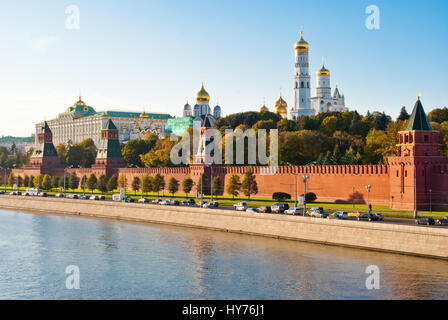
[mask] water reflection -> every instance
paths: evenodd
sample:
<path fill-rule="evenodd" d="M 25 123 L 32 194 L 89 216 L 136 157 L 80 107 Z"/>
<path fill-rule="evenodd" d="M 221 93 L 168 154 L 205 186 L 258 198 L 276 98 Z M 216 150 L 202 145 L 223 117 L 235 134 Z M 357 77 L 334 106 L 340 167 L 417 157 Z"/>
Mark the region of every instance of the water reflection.
<path fill-rule="evenodd" d="M 444 261 L 314 244 L 210 231 L 148 224 L 138 224 L 70 217 L 28 214 L 8 211 L 0 211 L 0 248 L 2 256 L 0 263 L 0 298 L 63 299 L 348 299 L 448 299 L 448 281 L 445 276 L 448 270 L 448 263 Z M 72 264 L 79 265 L 81 272 L 81 290 L 73 291 L 65 289 L 65 267 Z M 381 290 L 367 290 L 365 286 L 366 275 L 365 270 L 368 265 L 377 265 L 381 272 Z"/>

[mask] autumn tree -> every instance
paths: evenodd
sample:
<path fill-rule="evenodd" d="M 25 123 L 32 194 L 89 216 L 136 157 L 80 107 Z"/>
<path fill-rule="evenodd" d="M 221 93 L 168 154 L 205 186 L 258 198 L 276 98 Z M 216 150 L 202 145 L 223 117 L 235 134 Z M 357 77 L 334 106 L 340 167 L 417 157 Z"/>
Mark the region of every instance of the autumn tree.
<path fill-rule="evenodd" d="M 174 196 L 174 195 L 178 190 L 179 188 L 179 184 L 178 180 L 173 177 L 171 177 L 169 181 L 168 188 L 169 192 Z"/>
<path fill-rule="evenodd" d="M 98 185 L 98 181 L 96 175 L 92 173 L 87 180 L 87 188 L 91 190 L 92 193 L 95 189 L 96 189 Z"/>
<path fill-rule="evenodd" d="M 258 192 L 258 188 L 255 175 L 253 174 L 252 170 L 249 166 L 246 170 L 243 180 L 241 184 L 241 190 L 245 196 L 246 195 L 249 199 L 252 194 L 257 194 Z"/>
<path fill-rule="evenodd" d="M 193 187 L 194 182 L 193 181 L 191 178 L 185 178 L 182 182 L 182 189 L 184 193 L 188 196 L 188 195 L 191 191 Z"/>
<path fill-rule="evenodd" d="M 141 179 L 139 177 L 135 176 L 134 175 L 131 185 L 131 187 L 134 192 L 134 195 L 136 195 L 136 193 L 139 189 L 140 191 L 141 183 Z"/>
<path fill-rule="evenodd" d="M 117 189 L 118 185 L 118 178 L 116 174 L 114 174 L 108 179 L 107 186 L 107 190 L 111 192 Z"/>
<path fill-rule="evenodd" d="M 241 188 L 241 184 L 239 176 L 235 174 L 232 174 L 229 178 L 226 187 L 226 192 L 231 195 L 232 195 L 233 198 L 233 200 L 236 195 L 237 197 Z"/>

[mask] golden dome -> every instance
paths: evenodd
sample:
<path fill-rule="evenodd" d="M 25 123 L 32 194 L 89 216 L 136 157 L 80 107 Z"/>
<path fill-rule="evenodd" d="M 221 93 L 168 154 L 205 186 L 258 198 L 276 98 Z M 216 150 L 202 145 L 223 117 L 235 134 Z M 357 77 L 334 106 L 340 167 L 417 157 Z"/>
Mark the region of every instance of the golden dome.
<path fill-rule="evenodd" d="M 81 100 L 81 96 L 79 96 L 79 100 L 75 103 L 75 107 L 77 105 L 81 105 L 85 106 L 86 104 Z"/>
<path fill-rule="evenodd" d="M 140 118 L 143 119 L 147 119 L 150 117 L 144 112 L 140 114 Z"/>
<path fill-rule="evenodd" d="M 274 106 L 275 110 L 276 113 L 281 114 L 286 114 L 287 112 L 287 104 L 282 98 L 282 96 L 280 96 L 280 98 L 276 101 Z"/>
<path fill-rule="evenodd" d="M 330 76 L 330 71 L 327 69 L 326 69 L 324 65 L 323 65 L 321 69 L 319 71 L 318 69 L 317 76 Z"/>
<path fill-rule="evenodd" d="M 303 32 L 301 32 L 301 37 L 299 41 L 295 43 L 295 50 L 299 52 L 308 51 L 309 47 L 309 45 L 303 38 Z"/>
<path fill-rule="evenodd" d="M 265 103 L 260 109 L 259 113 L 260 111 L 260 113 L 263 112 L 269 112 L 269 110 L 265 105 Z"/>
<path fill-rule="evenodd" d="M 196 98 L 197 103 L 202 102 L 208 102 L 210 101 L 210 97 L 208 93 L 204 88 L 204 87 L 203 83 L 202 86 L 199 92 L 197 93 Z"/>

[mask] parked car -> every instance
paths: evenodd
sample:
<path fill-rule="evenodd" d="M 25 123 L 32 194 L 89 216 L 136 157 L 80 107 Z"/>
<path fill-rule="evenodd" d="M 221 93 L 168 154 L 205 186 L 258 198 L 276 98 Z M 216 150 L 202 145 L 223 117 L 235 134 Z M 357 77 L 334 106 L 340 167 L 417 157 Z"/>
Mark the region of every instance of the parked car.
<path fill-rule="evenodd" d="M 292 215 L 302 215 L 302 211 L 301 209 L 296 207 L 291 207 L 293 208 L 290 208 L 284 211 L 285 214 Z"/>
<path fill-rule="evenodd" d="M 272 213 L 276 213 L 280 214 L 285 212 L 285 210 L 289 209 L 289 205 L 282 203 L 276 203 L 271 207 Z"/>
<path fill-rule="evenodd" d="M 201 208 L 208 202 L 201 200 L 200 200 L 195 204 L 199 207 Z"/>
<path fill-rule="evenodd" d="M 5 191 L 1 190 L 0 191 L 0 195 L 4 195 L 5 193 Z"/>
<path fill-rule="evenodd" d="M 271 207 L 269 206 L 263 206 L 257 209 L 262 213 L 272 213 Z"/>
<path fill-rule="evenodd" d="M 439 225 L 448 224 L 448 216 L 446 216 L 444 217 L 436 220 L 436 221 Z"/>
<path fill-rule="evenodd" d="M 76 194 L 70 194 L 66 197 L 73 199 L 77 199 L 80 197 Z"/>
<path fill-rule="evenodd" d="M 374 213 L 374 215 L 379 219 L 376 221 L 383 221 L 384 220 L 384 216 L 378 213 Z"/>
<path fill-rule="evenodd" d="M 250 208 L 246 209 L 246 212 L 251 213 L 260 213 L 260 211 L 258 209 L 254 208 Z"/>
<path fill-rule="evenodd" d="M 41 192 L 37 195 L 40 197 L 47 197 L 48 196 L 47 193 L 43 192 Z"/>
<path fill-rule="evenodd" d="M 309 216 L 317 218 L 326 218 L 328 217 L 328 213 L 324 212 L 326 211 L 316 210 L 310 210 L 312 211 L 308 211 L 310 212 L 306 214 L 310 215 Z"/>
<path fill-rule="evenodd" d="M 150 202 L 149 199 L 145 198 L 140 198 L 138 201 L 138 203 L 149 203 Z"/>
<path fill-rule="evenodd" d="M 178 206 L 179 205 L 179 201 L 178 200 L 170 199 L 169 198 L 170 204 L 171 205 Z"/>
<path fill-rule="evenodd" d="M 161 205 L 169 205 L 171 204 L 170 199 L 166 199 L 164 200 L 160 200 L 158 204 Z"/>
<path fill-rule="evenodd" d="M 99 198 L 99 200 L 106 200 L 106 197 L 104 195 L 100 195 Z"/>
<path fill-rule="evenodd" d="M 87 200 L 89 200 L 89 196 L 85 195 L 78 195 L 78 199 Z"/>
<path fill-rule="evenodd" d="M 371 213 L 367 213 L 363 214 L 360 214 L 357 218 L 358 221 L 378 221 L 378 217 L 375 215 Z"/>
<path fill-rule="evenodd" d="M 210 201 L 209 206 L 210 206 L 214 208 L 218 208 L 219 204 L 217 201 Z"/>
<path fill-rule="evenodd" d="M 431 217 L 424 217 L 422 218 L 421 218 L 415 221 L 416 224 L 421 225 L 433 225 L 435 224 L 435 220 Z"/>
<path fill-rule="evenodd" d="M 11 191 L 10 194 L 11 195 L 16 196 L 14 195 L 18 195 L 18 192 L 16 191 Z"/>
<path fill-rule="evenodd" d="M 99 201 L 97 200 L 99 200 L 99 196 L 95 195 L 93 195 L 88 199 L 93 200 Z"/>
<path fill-rule="evenodd" d="M 195 204 L 195 200 L 191 198 L 187 198 L 183 200 L 182 203 L 183 205 L 194 206 Z"/>
<path fill-rule="evenodd" d="M 362 214 L 359 212 L 351 212 L 347 214 L 349 215 L 347 216 L 352 217 L 357 217 Z"/>
<path fill-rule="evenodd" d="M 153 200 L 151 203 L 154 204 L 161 204 L 159 203 L 163 200 L 158 199 Z"/>
<path fill-rule="evenodd" d="M 345 220 L 347 220 L 349 217 L 347 212 L 343 211 L 337 211 L 332 214 L 335 215 L 336 215 L 338 219 Z"/>
<path fill-rule="evenodd" d="M 63 193 L 59 193 L 55 195 L 55 197 L 60 198 L 65 198 L 65 195 Z"/>
<path fill-rule="evenodd" d="M 233 205 L 234 209 L 237 211 L 246 211 L 248 208 L 247 204 L 244 202 L 238 202 L 238 203 Z"/>
<path fill-rule="evenodd" d="M 131 203 L 135 202 L 134 198 L 127 196 L 124 198 L 124 202 Z"/>

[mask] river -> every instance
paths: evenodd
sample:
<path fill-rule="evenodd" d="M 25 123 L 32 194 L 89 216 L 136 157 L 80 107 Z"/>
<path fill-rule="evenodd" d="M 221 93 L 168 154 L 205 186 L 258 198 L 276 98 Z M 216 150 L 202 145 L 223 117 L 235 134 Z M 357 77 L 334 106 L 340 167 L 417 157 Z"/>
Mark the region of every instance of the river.
<path fill-rule="evenodd" d="M 204 230 L 158 225 L 39 214 L 0 210 L 0 299 L 448 299 L 448 262 L 440 260 L 290 241 Z M 379 289 L 366 289 L 366 268 L 372 265 L 377 266 L 379 271 Z M 66 273 L 67 266 L 76 266 L 79 270 L 79 289 L 67 289 L 66 280 L 72 273 Z"/>

